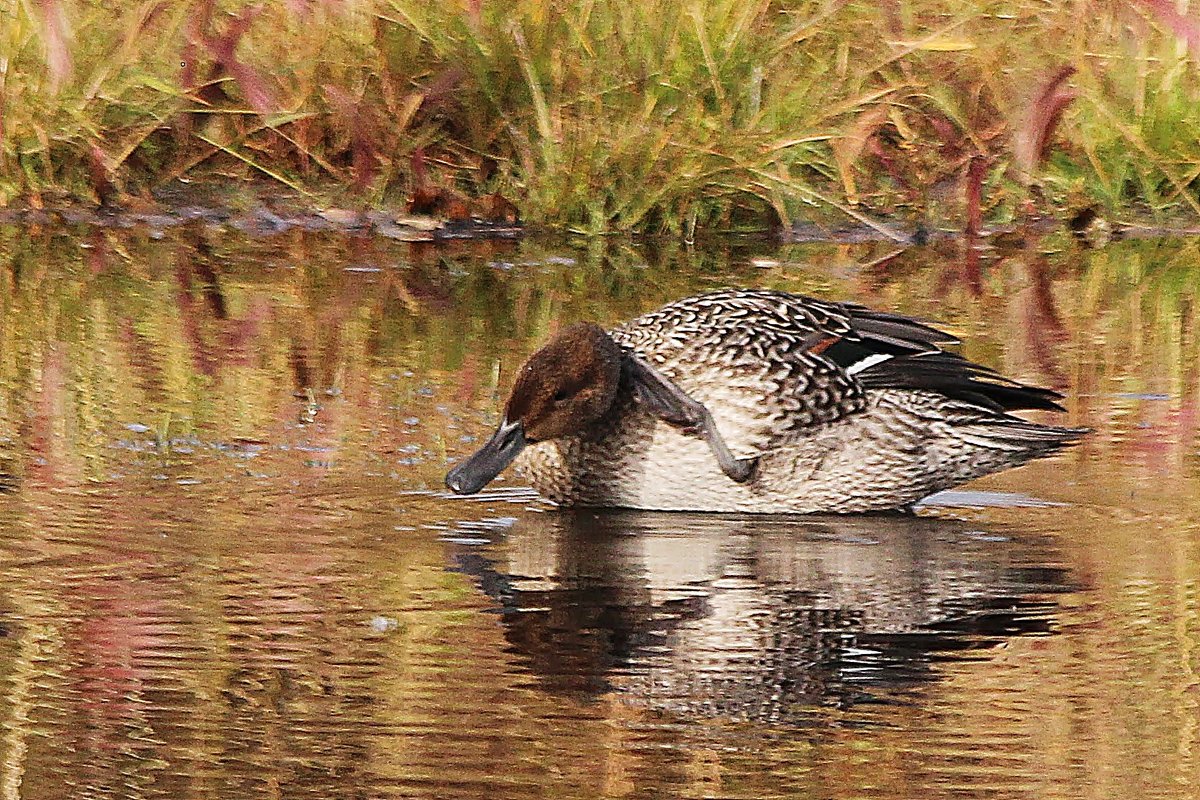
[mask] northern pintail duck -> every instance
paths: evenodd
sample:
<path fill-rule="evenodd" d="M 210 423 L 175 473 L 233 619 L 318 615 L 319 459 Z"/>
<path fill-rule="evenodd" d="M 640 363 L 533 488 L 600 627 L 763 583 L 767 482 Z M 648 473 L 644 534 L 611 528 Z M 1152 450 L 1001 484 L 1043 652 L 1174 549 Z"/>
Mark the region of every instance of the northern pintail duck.
<path fill-rule="evenodd" d="M 955 338 L 915 320 L 849 303 L 833 303 L 779 291 L 734 289 L 685 298 L 608 331 L 588 322 L 567 327 L 521 366 L 499 427 L 484 447 L 448 472 L 446 485 L 459 495 L 478 492 L 512 461 L 540 494 L 557 504 L 641 509 L 778 513 L 857 512 L 904 509 L 934 492 L 1052 453 L 1078 440 L 1085 430 L 1036 424 L 1007 413 L 1019 409 L 1061 410 L 1056 392 L 1016 382 L 942 348 Z"/>

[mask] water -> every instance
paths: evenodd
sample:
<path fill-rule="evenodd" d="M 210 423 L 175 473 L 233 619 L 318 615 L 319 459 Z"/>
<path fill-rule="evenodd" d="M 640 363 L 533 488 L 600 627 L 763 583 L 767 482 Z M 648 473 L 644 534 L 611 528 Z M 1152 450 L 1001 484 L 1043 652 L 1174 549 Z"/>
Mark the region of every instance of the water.
<path fill-rule="evenodd" d="M 34 798 L 1011 797 L 1015 798 L 1194 797 L 1200 790 L 1200 301 L 1200 248 L 1195 240 L 1134 240 L 1091 251 L 1056 236 L 969 260 L 950 242 L 891 255 L 886 244 L 785 246 L 728 242 L 691 251 L 656 244 L 540 242 L 415 245 L 299 230 L 261 239 L 199 228 L 162 232 L 0 227 L 0 796 Z M 515 366 L 561 321 L 616 321 L 707 287 L 757 284 L 867 302 L 942 321 L 964 338 L 967 356 L 1068 393 L 1066 422 L 1096 429 L 1084 445 L 1068 453 L 934 499 L 915 517 L 802 518 L 552 511 L 509 480 L 479 498 L 447 498 L 438 486 L 448 461 L 471 450 L 487 431 Z"/>

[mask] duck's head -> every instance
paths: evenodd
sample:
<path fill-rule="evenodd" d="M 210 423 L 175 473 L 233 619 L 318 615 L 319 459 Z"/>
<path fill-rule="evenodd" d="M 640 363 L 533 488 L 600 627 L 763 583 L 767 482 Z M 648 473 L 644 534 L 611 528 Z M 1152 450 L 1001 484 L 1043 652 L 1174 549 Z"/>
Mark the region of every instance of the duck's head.
<path fill-rule="evenodd" d="M 453 468 L 446 476 L 446 486 L 457 494 L 472 494 L 483 488 L 511 463 L 527 444 L 578 434 L 605 415 L 612 406 L 621 380 L 622 350 L 600 326 L 590 323 L 578 323 L 566 328 L 528 359 L 520 369 L 505 408 L 504 416 L 492 437 L 474 454 Z"/>

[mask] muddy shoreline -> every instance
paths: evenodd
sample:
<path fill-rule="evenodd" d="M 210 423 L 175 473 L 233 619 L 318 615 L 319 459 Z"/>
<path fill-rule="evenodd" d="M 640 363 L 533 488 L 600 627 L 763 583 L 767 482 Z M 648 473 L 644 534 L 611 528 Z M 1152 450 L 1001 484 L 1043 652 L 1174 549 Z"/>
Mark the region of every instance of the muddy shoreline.
<path fill-rule="evenodd" d="M 477 217 L 449 219 L 394 210 L 359 211 L 341 208 L 273 208 L 263 205 L 245 208 L 208 204 L 182 204 L 146 210 L 109 206 L 66 205 L 53 207 L 0 209 L 0 224 L 35 226 L 63 225 L 118 229 L 146 228 L 153 234 L 188 225 L 235 230 L 251 236 L 267 236 L 293 230 L 375 235 L 398 241 L 423 242 L 512 239 L 541 234 L 563 235 L 577 232 L 543 228 L 511 220 L 493 220 Z M 1200 236 L 1200 226 L 1142 221 L 1111 221 L 1098 217 L 1081 226 L 1076 221 L 1044 216 L 1014 224 L 986 226 L 973 235 L 948 222 L 943 225 L 919 224 L 901 220 L 873 220 L 869 223 L 823 224 L 799 220 L 785 227 L 697 232 L 697 239 L 749 236 L 779 240 L 783 243 L 858 243 L 890 241 L 901 247 L 920 245 L 933 240 L 973 239 L 1002 243 L 1008 239 L 1018 243 L 1027 236 L 1040 236 L 1059 229 L 1073 233 L 1086 243 L 1094 244 L 1124 238 Z M 645 234 L 632 234 L 637 238 L 652 238 Z"/>

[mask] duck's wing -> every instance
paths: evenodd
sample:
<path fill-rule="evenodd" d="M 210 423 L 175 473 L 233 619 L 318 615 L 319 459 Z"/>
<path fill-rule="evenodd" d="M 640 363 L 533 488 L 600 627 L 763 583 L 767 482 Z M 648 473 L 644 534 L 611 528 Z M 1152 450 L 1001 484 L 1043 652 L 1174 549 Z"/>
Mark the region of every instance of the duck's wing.
<path fill-rule="evenodd" d="M 927 389 L 996 412 L 1019 408 L 1057 408 L 1055 392 L 1019 384 L 943 349 L 957 339 L 917 320 L 848 303 L 834 303 L 772 290 L 726 290 L 681 300 L 633 320 L 610 333 L 619 344 L 660 371 L 708 409 L 732 451 L 740 458 L 759 456 L 799 430 L 857 413 L 865 407 L 867 388 Z"/>
<path fill-rule="evenodd" d="M 1024 409 L 1064 410 L 1055 402 L 1063 396 L 1052 390 L 1026 385 L 1002 376 L 994 370 L 942 349 L 944 345 L 958 343 L 956 338 L 916 320 L 855 305 L 843 304 L 851 330 L 850 335 L 840 335 L 812 348 L 856 378 L 863 388 L 893 388 L 931 391 L 996 412 Z"/>
<path fill-rule="evenodd" d="M 1056 402 L 1063 395 L 1052 390 L 1020 383 L 1004 377 L 993 370 L 952 353 L 941 352 L 898 355 L 872 364 L 857 375 L 860 384 L 865 388 L 896 388 L 932 391 L 997 413 L 1011 410 L 1036 409 L 1063 411 L 1063 407 Z"/>
<path fill-rule="evenodd" d="M 704 294 L 677 301 L 628 322 L 611 332 L 618 343 L 658 363 L 666 364 L 686 356 L 703 355 L 703 360 L 731 366 L 757 365 L 786 360 L 788 356 L 805 353 L 819 355 L 835 344 L 839 344 L 838 366 L 849 367 L 858 358 L 879 354 L 895 355 L 939 351 L 942 344 L 957 343 L 956 338 L 916 320 L 854 304 L 828 302 L 809 297 L 771 290 L 735 289 Z"/>
<path fill-rule="evenodd" d="M 937 331 L 893 316 L 786 293 L 766 290 L 726 290 L 679 300 L 610 331 L 618 344 L 659 371 L 709 411 L 730 450 L 739 458 L 754 458 L 772 450 L 779 441 L 806 427 L 831 422 L 865 408 L 866 390 L 839 360 L 859 360 L 857 350 L 841 349 L 833 359 L 826 354 L 836 343 L 870 340 L 863 356 L 876 352 L 905 353 L 927 349 L 906 342 L 942 337 Z M 854 315 L 860 316 L 869 330 L 861 331 Z"/>

